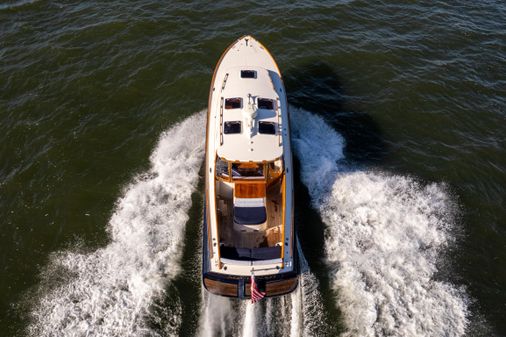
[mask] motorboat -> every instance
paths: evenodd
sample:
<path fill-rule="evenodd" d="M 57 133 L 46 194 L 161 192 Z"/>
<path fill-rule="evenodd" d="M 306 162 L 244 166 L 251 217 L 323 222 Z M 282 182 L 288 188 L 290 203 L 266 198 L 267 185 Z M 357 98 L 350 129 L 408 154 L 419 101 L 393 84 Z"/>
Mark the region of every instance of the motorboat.
<path fill-rule="evenodd" d="M 203 225 L 203 286 L 211 293 L 224 296 L 246 299 L 251 297 L 251 284 L 252 278 L 262 293 L 269 297 L 290 293 L 298 287 L 298 258 L 295 244 L 293 179 L 292 156 L 290 137 L 289 114 L 286 93 L 279 68 L 267 48 L 251 36 L 243 36 L 230 45 L 220 57 L 212 77 L 208 101 L 205 169 L 205 205 Z"/>

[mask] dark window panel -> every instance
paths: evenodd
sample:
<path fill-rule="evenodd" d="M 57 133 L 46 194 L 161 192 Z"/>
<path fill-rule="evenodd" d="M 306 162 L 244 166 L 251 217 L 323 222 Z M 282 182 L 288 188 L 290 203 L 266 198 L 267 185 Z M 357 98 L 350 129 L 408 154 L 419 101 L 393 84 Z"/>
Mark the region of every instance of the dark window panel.
<path fill-rule="evenodd" d="M 252 70 L 241 70 L 241 78 L 256 78 L 256 71 Z"/>
<path fill-rule="evenodd" d="M 274 104 L 273 100 L 264 98 L 258 98 L 258 108 L 260 109 L 264 109 L 273 110 L 274 108 Z"/>
<path fill-rule="evenodd" d="M 242 98 L 238 97 L 236 98 L 229 98 L 225 99 L 225 109 L 240 109 L 242 106 Z"/>
<path fill-rule="evenodd" d="M 274 135 L 276 134 L 275 123 L 271 122 L 266 122 L 260 121 L 259 124 L 259 133 L 264 134 L 270 134 Z"/>
<path fill-rule="evenodd" d="M 239 121 L 230 121 L 224 123 L 224 133 L 227 134 L 234 134 L 241 133 L 241 122 Z"/>

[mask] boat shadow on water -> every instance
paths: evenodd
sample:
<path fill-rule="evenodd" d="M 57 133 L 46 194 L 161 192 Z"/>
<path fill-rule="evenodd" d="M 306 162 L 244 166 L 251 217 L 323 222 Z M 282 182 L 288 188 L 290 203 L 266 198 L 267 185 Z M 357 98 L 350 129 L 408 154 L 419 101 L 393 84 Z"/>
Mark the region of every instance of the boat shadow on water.
<path fill-rule="evenodd" d="M 330 66 L 324 63 L 313 63 L 303 67 L 286 71 L 284 79 L 287 90 L 290 106 L 308 111 L 321 117 L 338 132 L 342 135 L 346 143 L 344 154 L 347 162 L 352 163 L 347 168 L 379 165 L 387 150 L 387 146 L 383 139 L 379 126 L 367 113 L 354 109 L 354 99 L 345 93 L 336 71 Z M 334 298 L 338 296 L 332 288 L 332 281 L 324 261 L 325 251 L 325 227 L 320 215 L 315 209 L 307 206 L 312 204 L 309 191 L 300 179 L 301 164 L 296 155 L 294 159 L 295 181 L 295 224 L 304 254 L 311 270 L 319 280 L 322 299 L 328 322 L 327 327 L 329 335 L 337 335 L 345 330 L 341 313 L 337 307 Z M 335 180 L 329 177 L 330 182 Z"/>
<path fill-rule="evenodd" d="M 353 96 L 345 92 L 336 70 L 326 63 L 310 63 L 309 65 L 286 71 L 284 80 L 290 105 L 303 109 L 320 116 L 346 139 L 346 146 L 344 150 L 347 160 L 360 165 L 375 165 L 382 161 L 388 149 L 379 126 L 370 115 L 360 109 L 360 104 L 364 101 L 363 97 Z"/>

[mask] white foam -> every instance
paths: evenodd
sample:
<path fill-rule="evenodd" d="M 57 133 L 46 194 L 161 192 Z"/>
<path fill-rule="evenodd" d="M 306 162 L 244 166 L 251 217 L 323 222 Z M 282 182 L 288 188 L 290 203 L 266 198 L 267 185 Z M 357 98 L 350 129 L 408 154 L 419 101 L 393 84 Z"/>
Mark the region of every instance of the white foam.
<path fill-rule="evenodd" d="M 302 320 L 300 319 L 302 315 L 302 310 L 301 293 L 300 288 L 294 292 L 290 295 L 291 301 L 291 310 L 290 333 L 290 337 L 297 337 L 301 335 L 301 328 Z"/>
<path fill-rule="evenodd" d="M 326 317 L 324 314 L 324 309 L 319 288 L 319 283 L 316 277 L 311 271 L 303 253 L 301 246 L 297 239 L 297 248 L 299 256 L 300 272 L 301 270 L 299 286 L 296 293 L 292 294 L 292 305 L 298 307 L 298 314 L 291 317 L 299 317 L 299 321 L 292 321 L 291 337 L 300 336 L 321 336 L 326 335 L 327 325 Z"/>
<path fill-rule="evenodd" d="M 249 300 L 245 304 L 246 307 L 245 312 L 242 331 L 242 336 L 245 337 L 253 337 L 257 336 L 257 321 L 256 317 L 258 314 L 258 309 L 259 305 L 252 304 Z"/>
<path fill-rule="evenodd" d="M 197 185 L 199 169 L 203 160 L 205 121 L 204 113 L 201 112 L 174 126 L 161 136 L 156 149 L 151 156 L 151 168 L 148 173 L 138 176 L 125 190 L 123 197 L 117 202 L 116 209 L 107 227 L 111 240 L 107 246 L 90 253 L 81 253 L 74 251 L 62 251 L 52 256 L 50 265 L 42 276 L 44 283 L 52 286 L 48 289 L 41 288 L 39 300 L 32 313 L 32 321 L 28 329 L 31 336 L 131 336 L 145 335 L 158 336 L 157 332 L 150 329 L 147 322 L 150 318 L 156 321 L 160 317 L 150 317 L 150 308 L 156 305 L 156 299 L 160 298 L 169 281 L 177 275 L 185 223 L 188 219 L 187 212 L 191 205 L 191 196 Z M 157 312 L 170 326 L 162 330 L 164 335 L 176 335 L 181 319 L 181 306 L 175 297 L 170 307 Z M 66 279 L 56 286 L 51 285 L 57 281 L 56 276 L 62 277 L 62 269 Z"/>
<path fill-rule="evenodd" d="M 301 163 L 301 174 L 304 184 L 308 187 L 314 208 L 318 210 L 326 227 L 325 239 L 326 259 L 337 295 L 336 301 L 342 312 L 348 329 L 346 336 L 462 336 L 466 330 L 468 313 L 465 295 L 463 291 L 446 282 L 435 279 L 437 261 L 443 249 L 451 242 L 452 214 L 453 204 L 443 186 L 438 184 L 422 185 L 408 177 L 356 170 L 342 162 L 344 143 L 343 138 L 319 117 L 299 109 L 291 109 L 295 150 Z"/>
<path fill-rule="evenodd" d="M 214 295 L 203 289 L 202 291 L 203 295 L 203 306 L 200 319 L 199 336 L 206 337 L 237 335 L 238 324 L 238 317 L 240 310 L 238 310 L 236 305 L 234 305 L 233 301 L 224 297 Z"/>
<path fill-rule="evenodd" d="M 244 334 L 246 325 L 250 326 L 254 315 L 253 306 L 250 305 L 249 311 L 247 314 L 247 303 L 240 300 L 235 300 L 224 297 L 211 294 L 202 288 L 203 305 L 202 307 L 199 325 L 199 331 L 198 335 L 201 337 L 228 336 L 239 336 Z"/>

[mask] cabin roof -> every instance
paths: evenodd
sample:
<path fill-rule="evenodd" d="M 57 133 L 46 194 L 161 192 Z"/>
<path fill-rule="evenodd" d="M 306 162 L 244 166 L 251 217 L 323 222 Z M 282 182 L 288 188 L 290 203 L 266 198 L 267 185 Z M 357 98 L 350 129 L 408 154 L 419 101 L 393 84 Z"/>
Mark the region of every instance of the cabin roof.
<path fill-rule="evenodd" d="M 270 161 L 282 157 L 283 151 L 281 132 L 282 124 L 279 95 L 275 83 L 280 83 L 279 76 L 276 72 L 259 67 L 244 66 L 229 68 L 225 76 L 227 77 L 221 93 L 222 99 L 220 110 L 221 117 L 220 144 L 217 150 L 220 157 L 235 161 Z M 254 78 L 240 76 L 243 70 L 254 71 Z M 240 132 L 236 133 L 238 129 L 238 123 L 240 123 Z M 240 104 L 237 108 L 237 99 L 240 99 Z M 232 102 L 236 104 L 226 104 Z"/>

